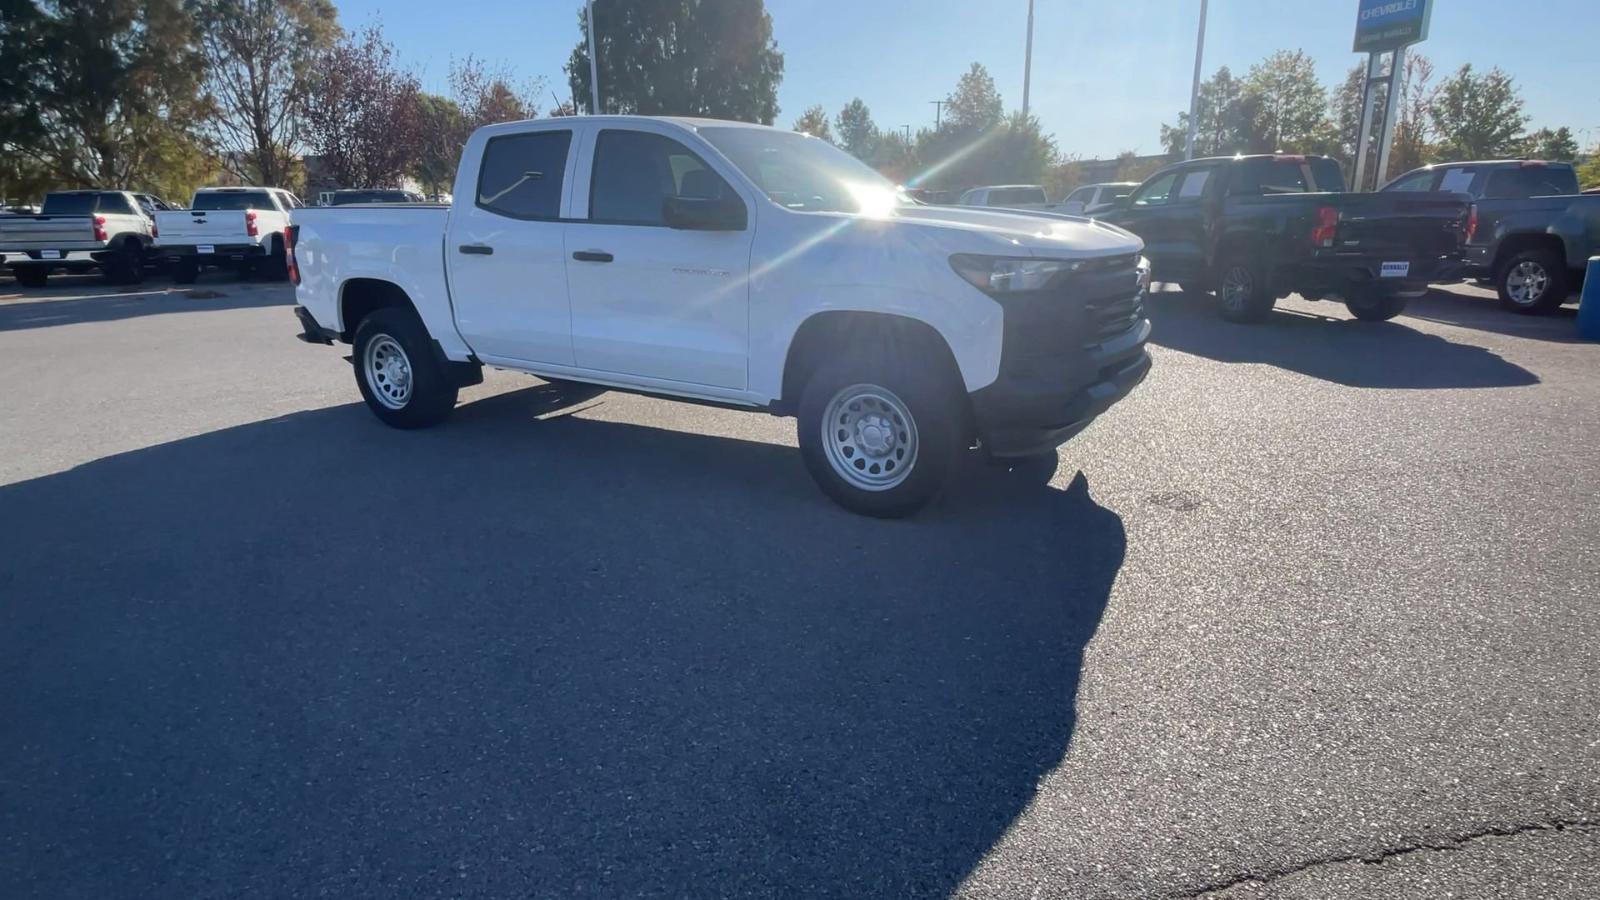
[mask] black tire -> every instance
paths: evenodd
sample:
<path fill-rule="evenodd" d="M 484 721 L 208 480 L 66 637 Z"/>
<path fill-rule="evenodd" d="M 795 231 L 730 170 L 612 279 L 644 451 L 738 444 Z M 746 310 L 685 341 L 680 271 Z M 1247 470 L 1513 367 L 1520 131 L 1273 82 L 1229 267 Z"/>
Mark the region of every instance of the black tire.
<path fill-rule="evenodd" d="M 193 284 L 197 279 L 199 272 L 199 266 L 198 261 L 191 257 L 180 258 L 172 267 L 172 278 L 176 284 Z"/>
<path fill-rule="evenodd" d="M 1237 255 L 1224 258 L 1218 268 L 1215 280 L 1218 311 L 1223 319 L 1236 323 L 1255 323 L 1265 320 L 1273 309 L 1276 299 L 1267 271 L 1256 261 L 1246 256 Z"/>
<path fill-rule="evenodd" d="M 20 286 L 31 288 L 42 288 L 46 286 L 49 278 L 50 270 L 48 266 L 21 266 L 11 269 Z"/>
<path fill-rule="evenodd" d="M 370 409 L 386 424 L 401 429 L 425 428 L 439 423 L 454 409 L 459 389 L 434 355 L 430 339 L 424 326 L 411 310 L 390 307 L 373 311 L 357 325 L 353 345 L 353 367 L 360 392 Z M 399 363 L 408 374 L 404 393 L 392 389 L 394 369 L 388 369 L 390 376 L 386 377 L 368 356 L 375 344 L 392 357 L 395 344 L 399 349 Z"/>
<path fill-rule="evenodd" d="M 144 279 L 144 251 L 142 246 L 134 241 L 128 241 L 110 258 L 103 263 L 102 267 L 104 279 L 113 285 L 134 285 L 142 283 Z"/>
<path fill-rule="evenodd" d="M 1407 297 L 1371 289 L 1366 290 L 1353 291 L 1345 298 L 1345 304 L 1350 313 L 1358 320 L 1367 321 L 1387 321 L 1401 314 L 1407 305 Z"/>
<path fill-rule="evenodd" d="M 1529 249 L 1516 254 L 1502 264 L 1495 275 L 1495 284 L 1502 306 L 1511 311 L 1524 314 L 1540 314 L 1550 312 L 1565 303 L 1569 288 L 1569 278 L 1564 259 L 1557 252 L 1547 249 Z"/>
<path fill-rule="evenodd" d="M 269 259 L 265 266 L 265 274 L 268 279 L 274 281 L 283 281 L 288 280 L 288 274 L 287 253 L 283 237 L 279 235 L 274 235 L 271 240 Z"/>
<path fill-rule="evenodd" d="M 912 515 L 932 500 L 944 486 L 965 443 L 962 388 L 956 376 L 928 363 L 930 355 L 883 354 L 875 351 L 849 353 L 821 362 L 802 391 L 798 409 L 798 441 L 805 466 L 824 493 L 849 511 L 874 517 L 897 518 Z M 898 403 L 910 415 L 909 429 L 893 428 L 887 436 L 876 426 L 865 426 L 891 445 L 877 458 L 847 453 L 862 476 L 892 478 L 892 466 L 905 463 L 904 450 L 911 449 L 910 470 L 898 482 L 880 489 L 861 487 L 836 471 L 829 439 L 823 427 L 835 428 L 842 423 L 829 421 L 831 405 L 852 388 L 878 392 L 879 401 L 858 400 L 855 406 L 840 411 L 846 415 L 869 415 L 886 424 L 906 425 L 889 404 Z M 884 467 L 882 471 L 868 474 L 872 466 Z"/>

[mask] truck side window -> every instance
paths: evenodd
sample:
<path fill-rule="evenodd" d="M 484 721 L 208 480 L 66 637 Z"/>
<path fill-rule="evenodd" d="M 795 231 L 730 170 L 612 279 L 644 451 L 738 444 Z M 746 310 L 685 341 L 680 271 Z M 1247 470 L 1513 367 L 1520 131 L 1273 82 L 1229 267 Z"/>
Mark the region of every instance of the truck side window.
<path fill-rule="evenodd" d="M 1136 207 L 1156 206 L 1165 205 L 1169 200 L 1176 184 L 1183 172 L 1175 171 L 1156 178 L 1134 194 L 1132 205 Z"/>
<path fill-rule="evenodd" d="M 1435 172 L 1431 170 L 1421 170 L 1402 177 L 1387 187 L 1386 191 L 1413 192 L 1427 192 L 1431 190 Z"/>
<path fill-rule="evenodd" d="M 492 137 L 485 145 L 479 171 L 476 202 L 478 206 L 493 213 L 521 220 L 558 219 L 560 214 L 560 201 L 571 134 L 569 130 L 547 130 Z"/>
<path fill-rule="evenodd" d="M 1199 202 L 1204 196 L 1213 170 L 1208 168 L 1193 169 L 1186 173 L 1179 188 L 1177 199 L 1181 202 Z"/>
<path fill-rule="evenodd" d="M 136 210 L 125 195 L 114 193 L 105 193 L 100 195 L 100 201 L 97 208 L 97 212 L 116 214 L 135 214 Z"/>
<path fill-rule="evenodd" d="M 1300 161 L 1289 159 L 1252 159 L 1241 165 L 1229 193 L 1244 196 L 1306 192 L 1308 188 Z"/>
<path fill-rule="evenodd" d="M 600 132 L 596 142 L 590 191 L 589 218 L 595 222 L 640 225 L 664 225 L 663 204 L 667 197 L 713 200 L 731 195 L 731 188 L 702 159 L 676 140 L 649 132 L 607 129 Z"/>
<path fill-rule="evenodd" d="M 1486 198 L 1520 198 L 1555 195 L 1572 192 L 1570 184 L 1564 184 L 1549 167 L 1539 166 L 1523 166 L 1525 167 L 1498 169 L 1490 173 L 1483 195 Z"/>

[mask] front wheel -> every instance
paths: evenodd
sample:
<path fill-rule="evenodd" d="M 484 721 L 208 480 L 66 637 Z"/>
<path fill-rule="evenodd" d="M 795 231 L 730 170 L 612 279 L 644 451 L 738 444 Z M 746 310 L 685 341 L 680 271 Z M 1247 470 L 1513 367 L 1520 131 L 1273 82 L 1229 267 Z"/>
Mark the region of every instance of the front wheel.
<path fill-rule="evenodd" d="M 1532 314 L 1548 312 L 1560 306 L 1565 302 L 1568 290 L 1568 276 L 1564 261 L 1556 252 L 1544 249 L 1534 249 L 1518 253 L 1501 266 L 1496 278 L 1496 286 L 1503 307 L 1519 313 Z"/>
<path fill-rule="evenodd" d="M 1386 321 L 1394 318 L 1404 311 L 1407 301 L 1405 297 L 1373 290 L 1354 292 L 1346 298 L 1345 304 L 1350 313 L 1357 319 L 1365 321 Z"/>
<path fill-rule="evenodd" d="M 798 409 L 798 438 L 803 459 L 814 480 L 831 499 L 853 512 L 885 519 L 911 515 L 931 501 L 943 486 L 962 446 L 962 418 L 957 386 L 930 366 L 875 358 L 865 353 L 823 362 L 805 386 Z"/>
<path fill-rule="evenodd" d="M 442 421 L 452 411 L 458 396 L 458 388 L 432 353 L 428 334 L 417 316 L 409 310 L 387 308 L 374 311 L 358 324 L 353 342 L 355 375 L 361 393 L 369 408 L 385 423 L 395 428 L 410 429 L 427 427 Z"/>

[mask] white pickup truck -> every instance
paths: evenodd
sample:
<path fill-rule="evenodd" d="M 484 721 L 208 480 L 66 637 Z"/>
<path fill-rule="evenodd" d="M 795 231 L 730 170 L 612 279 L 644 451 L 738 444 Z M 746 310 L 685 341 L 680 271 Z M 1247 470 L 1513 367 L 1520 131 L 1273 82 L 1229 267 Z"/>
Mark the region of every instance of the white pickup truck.
<path fill-rule="evenodd" d="M 155 244 L 157 254 L 170 262 L 177 283 L 192 283 L 205 267 L 231 267 L 244 276 L 264 267 L 270 277 L 286 278 L 285 232 L 290 223 L 291 211 L 303 206 L 295 195 L 285 189 L 260 187 L 214 187 L 197 190 L 188 210 L 156 214 L 156 222 L 160 232 Z"/>
<path fill-rule="evenodd" d="M 433 425 L 450 413 L 460 387 L 480 382 L 482 365 L 672 398 L 798 416 L 798 444 L 808 469 L 827 494 L 851 510 L 878 516 L 905 516 L 927 503 L 974 444 L 999 457 L 1048 454 L 1140 383 L 1150 367 L 1142 302 L 1149 280 L 1138 237 L 1094 221 L 916 204 L 874 171 L 824 141 L 773 128 L 712 120 L 593 116 L 498 124 L 477 130 L 465 146 L 454 187 L 455 205 L 300 209 L 290 233 L 290 269 L 304 341 L 352 343 L 356 384 L 374 414 L 400 429 Z"/>
<path fill-rule="evenodd" d="M 44 287 L 53 271 L 79 272 L 100 269 L 112 284 L 134 284 L 143 280 L 145 263 L 155 232 L 154 215 L 171 207 L 153 195 L 124 191 L 79 190 L 48 193 L 39 214 L 0 217 L 0 258 L 24 287 Z"/>

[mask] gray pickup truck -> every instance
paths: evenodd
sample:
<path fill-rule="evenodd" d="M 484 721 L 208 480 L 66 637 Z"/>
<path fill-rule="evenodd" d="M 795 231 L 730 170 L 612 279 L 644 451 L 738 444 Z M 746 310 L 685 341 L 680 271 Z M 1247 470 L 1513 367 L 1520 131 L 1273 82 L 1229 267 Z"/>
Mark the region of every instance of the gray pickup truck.
<path fill-rule="evenodd" d="M 1467 194 L 1475 202 L 1470 206 L 1463 275 L 1493 283 L 1504 307 L 1518 313 L 1545 313 L 1560 306 L 1581 287 L 1588 258 L 1600 251 L 1600 195 L 1580 194 L 1576 174 L 1571 164 L 1530 160 L 1501 160 L 1440 164 L 1408 172 L 1384 187 L 1383 192 L 1445 192 Z"/>
<path fill-rule="evenodd" d="M 44 287 L 52 271 L 79 272 L 100 269 L 113 284 L 132 284 L 142 281 L 155 233 L 154 213 L 173 207 L 153 195 L 123 191 L 77 190 L 47 193 L 41 211 L 35 215 L 13 215 L 0 219 L 0 262 L 9 268 L 20 284 L 26 287 Z"/>

